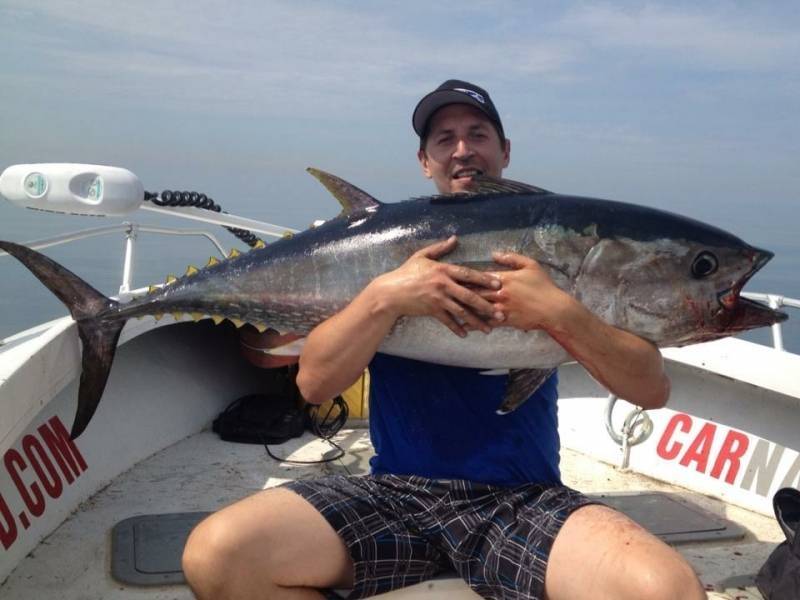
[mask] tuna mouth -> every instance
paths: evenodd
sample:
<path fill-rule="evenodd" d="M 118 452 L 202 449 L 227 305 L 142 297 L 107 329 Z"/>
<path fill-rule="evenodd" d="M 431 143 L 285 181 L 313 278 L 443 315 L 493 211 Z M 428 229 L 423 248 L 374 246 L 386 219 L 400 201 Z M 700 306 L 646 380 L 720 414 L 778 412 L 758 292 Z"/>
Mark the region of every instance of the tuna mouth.
<path fill-rule="evenodd" d="M 788 315 L 784 312 L 773 309 L 762 303 L 746 298 L 740 297 L 736 305 L 731 314 L 731 318 L 726 328 L 727 332 L 733 333 L 750 330 L 756 328 L 770 326 L 782 322 L 788 319 Z"/>
<path fill-rule="evenodd" d="M 756 248 L 752 248 L 751 256 L 752 264 L 751 269 L 744 275 L 731 287 L 718 293 L 717 297 L 720 304 L 724 310 L 728 311 L 735 310 L 739 302 L 744 301 L 740 296 L 741 291 L 744 286 L 752 277 L 757 272 L 768 262 L 774 257 L 774 253 L 769 251 Z"/>
<path fill-rule="evenodd" d="M 742 289 L 749 279 L 767 263 L 775 255 L 769 251 L 753 248 L 752 257 L 752 267 L 737 283 L 730 288 L 718 294 L 718 299 L 727 316 L 725 330 L 729 334 L 772 325 L 789 319 L 786 313 L 776 310 L 763 303 L 745 298 L 740 295 Z"/>

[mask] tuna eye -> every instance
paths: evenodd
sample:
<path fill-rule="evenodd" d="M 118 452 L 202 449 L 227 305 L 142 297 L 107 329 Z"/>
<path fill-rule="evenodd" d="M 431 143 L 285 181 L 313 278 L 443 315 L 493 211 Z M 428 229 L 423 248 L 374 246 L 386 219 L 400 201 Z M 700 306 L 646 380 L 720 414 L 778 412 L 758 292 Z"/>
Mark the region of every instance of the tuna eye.
<path fill-rule="evenodd" d="M 718 265 L 718 261 L 715 255 L 709 252 L 701 252 L 694 260 L 691 267 L 692 275 L 696 278 L 704 278 L 716 272 Z"/>

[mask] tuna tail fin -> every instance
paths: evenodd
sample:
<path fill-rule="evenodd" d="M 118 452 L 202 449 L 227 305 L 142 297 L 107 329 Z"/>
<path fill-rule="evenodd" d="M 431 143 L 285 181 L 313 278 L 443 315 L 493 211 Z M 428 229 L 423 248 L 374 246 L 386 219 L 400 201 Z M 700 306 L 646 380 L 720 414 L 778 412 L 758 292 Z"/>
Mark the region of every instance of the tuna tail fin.
<path fill-rule="evenodd" d="M 82 344 L 82 370 L 80 380 L 77 410 L 71 433 L 73 439 L 79 436 L 85 429 L 97 408 L 105 387 L 114 357 L 118 340 L 126 319 L 111 316 L 118 303 L 108 298 L 71 272 L 47 257 L 27 247 L 10 242 L 0 241 L 0 249 L 4 250 L 19 260 L 54 294 L 66 305 L 76 323 Z"/>

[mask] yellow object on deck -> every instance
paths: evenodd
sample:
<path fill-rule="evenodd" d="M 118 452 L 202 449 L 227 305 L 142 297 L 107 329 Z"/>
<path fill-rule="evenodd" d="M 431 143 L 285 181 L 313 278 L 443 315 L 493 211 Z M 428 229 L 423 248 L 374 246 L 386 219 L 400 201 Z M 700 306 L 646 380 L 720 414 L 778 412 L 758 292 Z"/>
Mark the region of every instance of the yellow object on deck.
<path fill-rule="evenodd" d="M 361 377 L 355 383 L 341 394 L 348 406 L 350 418 L 368 419 L 369 415 L 368 399 L 369 389 L 369 373 L 365 370 Z"/>

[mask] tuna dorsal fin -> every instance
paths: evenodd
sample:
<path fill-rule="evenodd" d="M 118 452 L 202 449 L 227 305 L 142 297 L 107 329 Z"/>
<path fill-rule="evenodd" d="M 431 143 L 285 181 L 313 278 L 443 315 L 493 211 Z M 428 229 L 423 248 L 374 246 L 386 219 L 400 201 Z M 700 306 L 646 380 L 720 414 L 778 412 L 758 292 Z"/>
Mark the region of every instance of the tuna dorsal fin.
<path fill-rule="evenodd" d="M 479 194 L 522 193 L 549 194 L 550 192 L 541 188 L 528 184 L 511 180 L 491 177 L 486 175 L 479 175 L 473 178 L 476 185 L 475 192 Z"/>
<path fill-rule="evenodd" d="M 337 199 L 342 206 L 345 214 L 366 210 L 374 210 L 380 206 L 381 202 L 359 188 L 336 176 L 326 172 L 310 167 L 306 170 L 322 183 L 325 188 Z"/>

